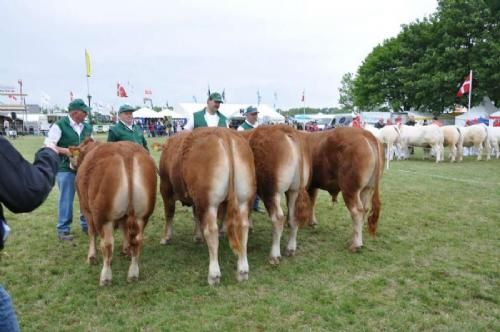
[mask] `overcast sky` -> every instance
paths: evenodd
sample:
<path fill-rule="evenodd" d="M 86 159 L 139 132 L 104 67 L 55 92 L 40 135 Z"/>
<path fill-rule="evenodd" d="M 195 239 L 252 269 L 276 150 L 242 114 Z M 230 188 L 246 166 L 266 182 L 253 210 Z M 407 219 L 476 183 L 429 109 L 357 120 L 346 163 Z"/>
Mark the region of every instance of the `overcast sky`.
<path fill-rule="evenodd" d="M 401 26 L 435 13 L 437 0 L 365 0 L 333 1 L 299 0 L 277 1 L 272 0 L 190 1 L 126 1 L 88 0 L 84 1 L 52 0 L 1 0 L 0 5 L 0 85 L 18 86 L 16 81 L 22 78 L 27 96 L 27 103 L 40 103 L 44 94 L 50 96 L 50 103 L 67 106 L 70 90 L 78 97 L 85 97 L 87 89 L 84 54 L 86 48 L 91 55 L 92 71 L 90 90 L 93 100 L 105 104 L 141 104 L 145 89 L 152 89 L 154 105 L 175 104 L 181 102 L 206 101 L 207 85 L 214 91 L 225 90 L 228 103 L 257 103 L 257 89 L 262 97 L 262 103 L 273 104 L 276 91 L 278 108 L 300 107 L 303 88 L 305 92 L 306 106 L 322 107 L 338 105 L 338 91 L 342 75 L 347 72 L 355 72 L 365 58 L 376 45 L 399 33 Z M 116 82 L 124 85 L 131 98 L 116 98 Z"/>

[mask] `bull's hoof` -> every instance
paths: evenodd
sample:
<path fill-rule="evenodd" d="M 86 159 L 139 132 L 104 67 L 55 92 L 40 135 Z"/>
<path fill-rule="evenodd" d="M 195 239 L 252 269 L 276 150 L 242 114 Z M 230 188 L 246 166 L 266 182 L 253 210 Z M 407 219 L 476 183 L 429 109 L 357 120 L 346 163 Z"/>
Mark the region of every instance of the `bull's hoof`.
<path fill-rule="evenodd" d="M 269 259 L 269 263 L 274 266 L 278 265 L 280 264 L 281 256 L 273 257 L 270 256 Z"/>
<path fill-rule="evenodd" d="M 111 286 L 112 280 L 110 279 L 103 279 L 105 280 L 100 280 L 100 286 L 104 287 Z"/>
<path fill-rule="evenodd" d="M 217 276 L 208 276 L 208 284 L 211 286 L 218 285 L 220 282 L 220 275 L 215 275 Z"/>
<path fill-rule="evenodd" d="M 128 276 L 127 281 L 130 283 L 137 282 L 139 280 L 139 276 L 137 275 L 133 275 L 135 276 Z"/>
<path fill-rule="evenodd" d="M 294 249 L 286 249 L 285 254 L 287 257 L 291 257 L 295 256 L 296 250 Z"/>
<path fill-rule="evenodd" d="M 361 251 L 363 247 L 363 245 L 359 246 L 351 245 L 349 249 L 352 253 L 357 253 L 361 252 Z"/>
<path fill-rule="evenodd" d="M 162 240 L 161 238 L 160 244 L 163 245 L 167 245 L 171 244 L 172 240 L 171 239 L 163 238 Z"/>
<path fill-rule="evenodd" d="M 97 260 L 96 256 L 91 256 L 87 258 L 87 260 L 90 266 L 91 265 L 97 265 Z"/>
<path fill-rule="evenodd" d="M 249 274 L 249 272 L 247 271 L 241 271 L 237 272 L 237 273 L 236 277 L 238 281 L 239 282 L 240 282 L 248 280 Z"/>

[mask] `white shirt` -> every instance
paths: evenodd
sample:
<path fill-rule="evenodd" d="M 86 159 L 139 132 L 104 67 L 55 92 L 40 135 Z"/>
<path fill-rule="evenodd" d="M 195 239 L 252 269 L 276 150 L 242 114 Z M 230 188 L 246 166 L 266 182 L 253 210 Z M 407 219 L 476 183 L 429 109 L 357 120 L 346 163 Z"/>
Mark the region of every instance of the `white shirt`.
<path fill-rule="evenodd" d="M 245 120 L 246 123 L 255 129 L 256 128 L 258 127 L 258 122 L 254 123 L 256 124 L 251 124 L 249 121 Z M 237 131 L 245 131 L 245 129 L 240 125 L 237 129 Z"/>
<path fill-rule="evenodd" d="M 213 114 L 214 115 L 210 114 L 207 110 L 205 113 L 204 117 L 208 127 L 217 127 L 219 122 L 219 117 L 217 113 Z M 188 120 L 185 126 L 184 125 L 184 130 L 193 130 L 194 128 L 194 113 L 192 113 L 188 119 Z M 226 126 L 227 128 L 227 124 L 226 122 Z"/>
<path fill-rule="evenodd" d="M 133 128 L 133 124 L 129 125 L 125 122 L 120 120 L 119 120 L 123 125 L 129 129 L 129 130 L 134 131 Z"/>
<path fill-rule="evenodd" d="M 59 126 L 55 123 L 54 123 L 49 130 L 47 136 L 44 141 L 44 145 L 49 146 L 47 145 L 52 144 L 57 145 L 57 144 L 61 137 L 62 133 L 62 132 Z M 72 129 L 80 136 L 81 132 L 83 131 L 84 125 L 83 123 L 77 124 L 68 114 L 68 116 Z"/>

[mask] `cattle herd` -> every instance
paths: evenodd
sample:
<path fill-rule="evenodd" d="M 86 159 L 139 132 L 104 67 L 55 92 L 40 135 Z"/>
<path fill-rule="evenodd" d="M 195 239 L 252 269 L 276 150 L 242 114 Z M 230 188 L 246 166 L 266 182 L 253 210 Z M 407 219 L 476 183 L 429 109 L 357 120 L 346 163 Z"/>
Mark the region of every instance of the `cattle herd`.
<path fill-rule="evenodd" d="M 257 195 L 264 204 L 272 223 L 272 242 L 269 257 L 270 264 L 279 264 L 281 257 L 280 243 L 285 222 L 290 230 L 285 255 L 294 255 L 297 247 L 297 233 L 300 226 L 316 223 L 314 208 L 318 190 L 327 190 L 334 203 L 340 192 L 351 217 L 353 228 L 350 250 L 357 251 L 363 246 L 362 229 L 366 219 L 370 235 L 375 235 L 381 207 L 379 188 L 384 166 L 384 157 L 390 161 L 394 145 L 403 153 L 410 146 L 431 147 L 436 155 L 436 163 L 443 159 L 443 146 L 450 146 L 451 160 L 461 160 L 463 146 L 475 146 L 480 152 L 484 146 L 489 159 L 490 146 L 496 146 L 497 159 L 499 134 L 481 125 L 459 128 L 452 126 L 439 127 L 434 125 L 424 127 L 388 126 L 378 131 L 355 128 L 338 128 L 334 130 L 310 133 L 298 131 L 286 125 L 260 126 L 246 133 L 224 128 L 199 128 L 190 132 L 179 133 L 167 139 L 162 148 L 159 167 L 145 149 L 132 142 L 102 143 L 87 139 L 78 147 L 72 147 L 72 164 L 77 170 L 76 185 L 82 211 L 89 225 L 89 247 L 87 259 L 90 264 L 96 264 L 96 237 L 99 233 L 103 264 L 100 279 L 101 286 L 112 284 L 111 262 L 114 244 L 113 229 L 120 227 L 123 232 L 122 252 L 132 257 L 127 280 L 133 281 L 139 278 L 139 257 L 143 241 L 145 227 L 154 210 L 157 188 L 157 174 L 160 179 L 160 192 L 164 203 L 165 225 L 160 243 L 166 245 L 172 241 L 176 200 L 193 209 L 195 241 L 206 241 L 209 253 L 208 284 L 213 285 L 220 282 L 221 274 L 218 258 L 219 233 L 226 233 L 232 251 L 238 257 L 236 276 L 238 281 L 248 280 L 249 272 L 247 249 L 252 207 Z M 281 206 L 282 193 L 286 199 L 288 210 L 286 218 Z"/>
<path fill-rule="evenodd" d="M 453 125 L 445 126 L 439 126 L 435 125 L 423 126 L 392 125 L 386 126 L 381 129 L 370 127 L 365 128 L 374 134 L 384 146 L 386 149 L 386 167 L 389 168 L 389 163 L 395 154 L 400 159 L 406 159 L 409 155 L 409 147 L 421 147 L 425 148 L 426 153 L 434 153 L 436 162 L 444 161 L 444 147 L 449 147 L 449 158 L 451 162 L 462 161 L 464 154 L 464 148 L 473 148 L 477 154 L 477 160 L 481 160 L 483 153 L 488 161 L 494 154 L 498 160 L 500 156 L 500 127 L 488 127 L 483 124 L 477 124 L 472 126 L 462 127 L 458 127 Z"/>

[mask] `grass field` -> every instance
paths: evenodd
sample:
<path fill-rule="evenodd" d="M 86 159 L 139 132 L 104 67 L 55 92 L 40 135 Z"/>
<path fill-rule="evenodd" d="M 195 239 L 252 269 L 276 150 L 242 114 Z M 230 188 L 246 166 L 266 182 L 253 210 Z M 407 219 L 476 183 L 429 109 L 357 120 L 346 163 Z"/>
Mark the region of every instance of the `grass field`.
<path fill-rule="evenodd" d="M 145 244 L 140 261 L 140 281 L 132 284 L 127 283 L 128 259 L 115 253 L 113 263 L 113 286 L 101 289 L 98 283 L 102 260 L 99 252 L 99 266 L 86 265 L 87 239 L 78 229 L 76 217 L 73 223 L 76 237 L 72 244 L 57 241 L 55 228 L 57 217 L 57 185 L 43 205 L 32 213 L 15 215 L 7 211 L 6 216 L 13 230 L 0 257 L 0 281 L 12 295 L 22 330 L 27 331 L 378 331 L 500 331 L 500 325 L 500 160 L 478 162 L 469 157 L 460 164 L 437 164 L 416 157 L 412 160 L 391 163 L 391 169 L 384 174 L 381 187 L 382 211 L 376 239 L 365 236 L 363 251 L 355 254 L 348 252 L 347 244 L 351 234 L 351 222 L 343 202 L 333 207 L 325 192 L 320 195 L 317 209 L 319 226 L 315 229 L 306 228 L 299 231 L 296 257 L 284 258 L 277 268 L 266 263 L 271 241 L 271 224 L 266 214 L 253 214 L 254 232 L 250 235 L 248 248 L 250 275 L 249 282 L 237 283 L 234 274 L 236 260 L 224 238 L 220 244 L 221 285 L 214 287 L 207 286 L 208 254 L 206 246 L 192 243 L 192 224 L 189 210 L 178 206 L 174 226 L 174 240 L 170 246 L 160 246 L 159 241 L 164 222 L 163 205 L 159 194 L 155 211 L 145 231 Z M 13 142 L 29 161 L 42 143 L 42 138 L 26 137 Z M 121 245 L 121 234 L 115 231 L 115 249 Z M 152 152 L 155 159 L 159 160 L 159 152 Z M 286 246 L 287 230 L 281 247 Z"/>

